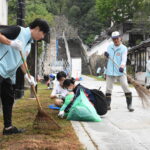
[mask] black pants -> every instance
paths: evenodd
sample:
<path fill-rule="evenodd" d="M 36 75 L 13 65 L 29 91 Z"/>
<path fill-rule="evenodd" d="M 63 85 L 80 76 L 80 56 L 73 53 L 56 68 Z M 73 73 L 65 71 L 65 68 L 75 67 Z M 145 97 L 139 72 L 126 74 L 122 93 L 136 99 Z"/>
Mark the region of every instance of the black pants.
<path fill-rule="evenodd" d="M 11 80 L 9 78 L 5 79 L 0 76 L 0 96 L 2 103 L 3 115 L 4 123 L 4 127 L 8 127 L 12 125 L 12 109 L 14 101 L 14 91 Z"/>

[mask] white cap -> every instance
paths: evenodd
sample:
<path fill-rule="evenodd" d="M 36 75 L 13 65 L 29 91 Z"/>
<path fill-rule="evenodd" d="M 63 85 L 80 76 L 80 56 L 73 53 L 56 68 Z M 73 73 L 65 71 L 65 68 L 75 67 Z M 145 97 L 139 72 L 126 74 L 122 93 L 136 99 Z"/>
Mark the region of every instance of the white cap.
<path fill-rule="evenodd" d="M 114 33 L 113 31 L 111 35 L 112 39 L 114 38 L 118 38 L 120 35 L 120 33 L 118 31 L 114 31 Z"/>

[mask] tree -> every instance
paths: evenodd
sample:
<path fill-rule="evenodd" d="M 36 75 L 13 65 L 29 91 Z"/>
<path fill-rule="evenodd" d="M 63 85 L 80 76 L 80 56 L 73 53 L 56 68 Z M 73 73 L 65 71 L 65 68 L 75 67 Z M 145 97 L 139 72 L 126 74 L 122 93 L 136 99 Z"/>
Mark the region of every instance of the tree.
<path fill-rule="evenodd" d="M 72 27 L 73 26 L 69 25 L 68 20 L 64 15 L 62 16 L 63 15 L 59 16 L 56 16 L 55 18 L 55 22 L 56 36 L 59 37 L 63 35 L 63 31 L 64 32 L 67 38 L 67 39 L 76 38 L 78 36 L 77 31 L 77 29 Z"/>
<path fill-rule="evenodd" d="M 17 17 L 17 0 L 11 0 L 10 2 L 9 0 L 8 7 L 8 24 L 11 25 L 16 25 Z"/>
<path fill-rule="evenodd" d="M 81 20 L 81 24 L 79 32 L 80 32 L 80 35 L 84 42 L 89 45 L 94 41 L 95 36 L 100 34 L 101 31 L 103 26 L 99 20 L 99 19 L 96 13 L 95 7 L 92 7 L 87 13 L 86 15 L 82 16 Z"/>
<path fill-rule="evenodd" d="M 80 7 L 79 7 L 75 5 L 74 5 L 70 8 L 69 12 L 69 16 L 73 17 L 74 18 L 78 18 L 80 16 L 81 12 Z"/>
<path fill-rule="evenodd" d="M 47 20 L 49 23 L 50 24 L 52 25 L 53 23 L 53 15 L 47 11 L 49 10 L 46 9 L 46 7 L 45 3 L 41 3 L 40 1 L 35 1 L 35 3 L 32 3 L 34 2 L 28 0 L 28 2 L 26 6 L 27 6 L 26 9 L 26 15 L 25 20 L 26 24 L 28 24 L 34 20 L 36 18 L 41 18 Z"/>
<path fill-rule="evenodd" d="M 66 6 L 67 10 L 65 12 L 66 17 L 68 18 L 69 22 L 72 26 L 77 28 L 78 29 L 78 33 L 79 35 L 83 40 L 86 44 L 89 44 L 93 42 L 95 35 L 100 34 L 101 28 L 101 24 L 99 19 L 95 10 L 95 0 L 76 0 L 70 1 L 72 0 L 67 0 L 66 2 Z"/>
<path fill-rule="evenodd" d="M 55 15 L 59 14 L 58 13 L 58 11 L 56 3 L 55 4 L 54 0 L 46 0 L 45 3 L 46 3 L 46 7 L 48 11 L 49 12 Z"/>
<path fill-rule="evenodd" d="M 96 6 L 97 12 L 101 21 L 103 22 L 112 21 L 114 23 L 119 23 L 124 22 L 129 19 L 132 19 L 134 14 L 137 10 L 138 9 L 139 9 L 141 5 L 143 0 L 96 0 Z"/>
<path fill-rule="evenodd" d="M 141 21 L 145 21 L 143 22 L 147 21 L 150 21 L 150 17 L 149 19 L 150 15 L 150 1 L 148 0 L 143 0 L 143 1 L 140 8 L 139 7 L 139 11 L 138 9 L 136 13 L 135 13 L 133 18 L 138 21 L 138 20 Z"/>
<path fill-rule="evenodd" d="M 139 29 L 139 26 L 141 30 L 140 32 L 144 35 L 144 39 L 145 41 L 148 37 L 149 39 L 150 33 L 150 29 L 149 31 L 150 27 L 150 9 L 149 11 L 150 7 L 150 1 L 148 0 L 144 0 L 140 8 L 134 15 L 133 20 L 135 24 L 134 26 L 135 28 L 138 27 Z"/>
<path fill-rule="evenodd" d="M 46 5 L 47 10 L 51 13 L 55 15 L 62 15 L 64 12 L 66 5 L 66 0 L 43 0 Z"/>
<path fill-rule="evenodd" d="M 36 18 L 42 18 L 48 21 L 50 23 L 48 24 L 53 24 L 53 15 L 47 11 L 46 4 L 44 0 L 38 0 L 34 1 L 30 0 L 26 0 L 25 7 L 26 11 L 25 12 L 26 16 L 25 14 L 25 24 L 27 25 L 31 22 Z M 14 25 L 16 24 L 17 16 L 17 0 L 11 0 L 8 4 L 8 11 L 9 25 Z"/>

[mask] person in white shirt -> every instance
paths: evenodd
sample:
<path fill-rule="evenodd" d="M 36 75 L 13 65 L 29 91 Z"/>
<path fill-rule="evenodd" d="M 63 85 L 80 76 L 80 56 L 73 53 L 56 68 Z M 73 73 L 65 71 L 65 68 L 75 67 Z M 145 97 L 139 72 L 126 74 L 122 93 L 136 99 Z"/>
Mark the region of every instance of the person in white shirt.
<path fill-rule="evenodd" d="M 150 56 L 147 58 L 149 58 L 146 65 L 146 88 L 149 89 L 150 89 Z"/>
<path fill-rule="evenodd" d="M 63 88 L 63 83 L 66 78 L 66 76 L 65 72 L 61 71 L 62 72 L 57 73 L 57 80 L 54 86 L 54 88 L 52 92 L 50 97 L 51 99 L 55 99 L 55 105 L 58 106 L 62 106 L 64 102 L 65 98 L 68 93 L 68 91 L 67 90 Z"/>
<path fill-rule="evenodd" d="M 101 67 L 98 67 L 96 72 L 97 76 L 99 76 L 101 71 Z"/>

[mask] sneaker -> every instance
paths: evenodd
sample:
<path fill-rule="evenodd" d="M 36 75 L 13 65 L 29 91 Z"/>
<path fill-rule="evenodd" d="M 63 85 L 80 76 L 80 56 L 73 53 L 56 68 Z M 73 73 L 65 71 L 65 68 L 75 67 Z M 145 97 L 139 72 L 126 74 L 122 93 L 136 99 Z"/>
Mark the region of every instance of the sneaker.
<path fill-rule="evenodd" d="M 7 129 L 9 130 L 3 129 L 3 135 L 6 135 L 17 134 L 25 132 L 26 131 L 22 129 L 18 129 L 14 126 L 11 127 L 13 128 Z"/>

